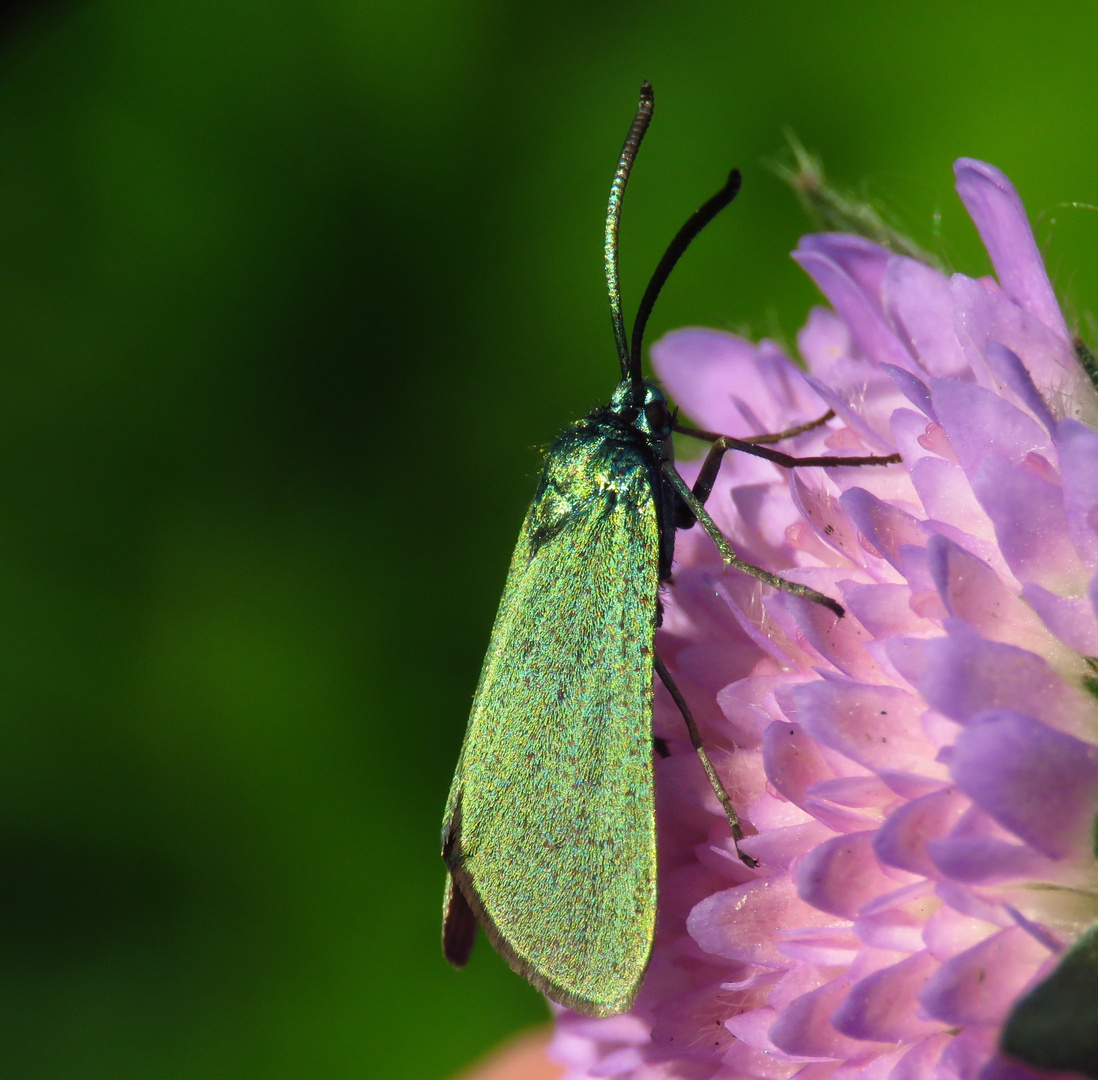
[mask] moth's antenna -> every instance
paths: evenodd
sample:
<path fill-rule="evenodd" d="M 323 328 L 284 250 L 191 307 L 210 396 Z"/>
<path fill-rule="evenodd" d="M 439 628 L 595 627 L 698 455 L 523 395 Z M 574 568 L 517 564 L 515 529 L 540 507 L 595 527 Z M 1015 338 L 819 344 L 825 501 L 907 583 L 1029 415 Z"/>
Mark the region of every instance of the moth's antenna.
<path fill-rule="evenodd" d="M 712 197 L 689 218 L 671 242 L 656 268 L 642 298 L 633 327 L 629 366 L 630 372 L 636 372 L 635 379 L 640 379 L 643 337 L 648 319 L 663 286 L 677 262 L 697 235 L 734 199 L 740 188 L 741 175 L 738 169 L 733 168 L 724 187 Z"/>
<path fill-rule="evenodd" d="M 623 197 L 633 162 L 651 119 L 654 105 L 654 96 L 651 84 L 645 79 L 640 90 L 640 98 L 636 112 L 622 148 L 610 191 L 605 227 L 604 248 L 604 262 L 615 340 L 621 365 L 622 377 L 638 383 L 641 379 L 640 365 L 631 363 L 627 334 L 623 317 L 618 270 L 618 237 Z"/>

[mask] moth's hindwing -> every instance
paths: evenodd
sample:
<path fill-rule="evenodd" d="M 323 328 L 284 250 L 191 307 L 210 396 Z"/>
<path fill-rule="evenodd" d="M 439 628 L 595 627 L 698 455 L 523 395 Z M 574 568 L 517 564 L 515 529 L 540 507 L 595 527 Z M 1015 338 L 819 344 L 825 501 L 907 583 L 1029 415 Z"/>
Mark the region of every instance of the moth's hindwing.
<path fill-rule="evenodd" d="M 658 586 L 659 532 L 650 465 L 636 447 L 574 428 L 550 453 L 539 490 L 520 533 L 477 691 L 444 825 L 444 843 L 458 896 L 448 893 L 455 954 L 469 951 L 472 929 L 461 930 L 470 907 L 511 966 L 554 1000 L 591 1015 L 611 1015 L 628 1009 L 643 977 L 651 949 L 656 913 L 656 865 L 651 732 L 653 638 Z"/>

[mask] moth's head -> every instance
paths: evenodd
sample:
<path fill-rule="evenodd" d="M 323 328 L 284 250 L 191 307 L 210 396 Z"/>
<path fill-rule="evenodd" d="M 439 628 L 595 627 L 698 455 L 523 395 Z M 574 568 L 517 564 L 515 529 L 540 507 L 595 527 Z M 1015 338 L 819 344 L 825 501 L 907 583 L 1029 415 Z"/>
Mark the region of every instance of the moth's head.
<path fill-rule="evenodd" d="M 671 414 L 665 397 L 659 389 L 646 382 L 636 382 L 624 379 L 616 388 L 610 402 L 610 409 L 651 441 L 658 442 L 665 440 L 671 436 Z"/>

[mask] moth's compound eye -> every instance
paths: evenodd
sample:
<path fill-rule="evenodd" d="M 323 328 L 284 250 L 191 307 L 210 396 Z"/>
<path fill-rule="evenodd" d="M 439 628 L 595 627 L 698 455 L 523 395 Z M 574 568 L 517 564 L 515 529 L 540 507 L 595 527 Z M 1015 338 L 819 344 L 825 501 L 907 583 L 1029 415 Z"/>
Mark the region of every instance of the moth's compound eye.
<path fill-rule="evenodd" d="M 646 426 L 648 430 L 654 433 L 667 432 L 670 428 L 670 415 L 666 403 L 661 400 L 648 402 L 644 408 Z"/>

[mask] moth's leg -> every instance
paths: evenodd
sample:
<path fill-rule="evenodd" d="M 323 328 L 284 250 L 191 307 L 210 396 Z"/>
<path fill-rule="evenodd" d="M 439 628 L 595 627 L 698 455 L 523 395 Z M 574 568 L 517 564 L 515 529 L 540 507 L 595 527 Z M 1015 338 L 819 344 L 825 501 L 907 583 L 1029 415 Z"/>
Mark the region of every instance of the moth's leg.
<path fill-rule="evenodd" d="M 747 437 L 743 441 L 755 444 L 770 444 L 786 440 L 815 429 L 826 424 L 836 416 L 834 410 L 829 408 L 824 414 L 814 420 L 791 427 L 779 432 Z"/>
<path fill-rule="evenodd" d="M 475 915 L 454 874 L 464 861 L 460 848 L 460 831 L 461 811 L 459 802 L 443 837 L 442 855 L 447 867 L 443 908 L 443 927 L 442 940 L 444 957 L 455 967 L 460 968 L 465 966 L 475 941 L 477 921 Z"/>
<path fill-rule="evenodd" d="M 803 467 L 854 467 L 895 464 L 901 461 L 901 455 L 838 456 L 795 457 L 767 447 L 763 443 L 774 442 L 797 435 L 821 425 L 834 415 L 830 412 L 817 420 L 782 432 L 745 439 L 739 439 L 702 430 L 676 425 L 675 431 L 712 443 L 692 492 L 703 505 L 707 501 L 717 477 L 723 455 L 730 450 L 738 450 L 772 462 L 786 468 Z"/>
<path fill-rule="evenodd" d="M 716 545 L 726 563 L 772 587 L 823 605 L 841 618 L 845 611 L 838 602 L 805 585 L 790 581 L 741 559 L 734 551 L 699 499 L 679 474 L 671 461 L 664 460 L 661 467 L 689 512 L 699 522 Z"/>
<path fill-rule="evenodd" d="M 729 796 L 704 747 L 693 717 L 683 696 L 659 656 L 654 654 L 654 667 L 661 680 L 670 693 L 685 721 L 691 742 L 700 760 L 712 787 L 727 817 L 738 856 L 747 866 L 756 867 L 759 862 L 739 849 L 739 843 L 744 837 L 740 821 Z"/>
<path fill-rule="evenodd" d="M 466 898 L 450 872 L 447 871 L 444 894 L 443 915 L 443 933 L 442 940 L 444 957 L 456 968 L 464 967 L 474 945 L 477 925 L 475 915 Z"/>
<path fill-rule="evenodd" d="M 693 490 L 702 503 L 706 502 L 716 478 L 723 455 L 731 446 L 724 443 L 728 437 L 712 432 L 678 423 L 677 411 L 672 424 L 674 431 L 713 444 L 707 456 Z M 794 437 L 822 426 L 835 417 L 834 410 L 828 409 L 824 414 L 814 420 L 778 432 L 744 438 L 741 442 L 756 445 L 770 444 Z M 694 521 L 688 520 L 678 527 L 688 527 Z"/>

